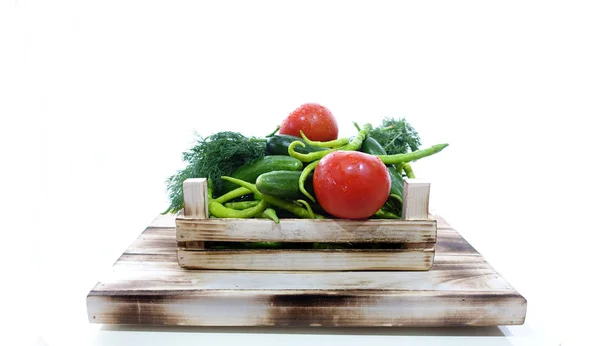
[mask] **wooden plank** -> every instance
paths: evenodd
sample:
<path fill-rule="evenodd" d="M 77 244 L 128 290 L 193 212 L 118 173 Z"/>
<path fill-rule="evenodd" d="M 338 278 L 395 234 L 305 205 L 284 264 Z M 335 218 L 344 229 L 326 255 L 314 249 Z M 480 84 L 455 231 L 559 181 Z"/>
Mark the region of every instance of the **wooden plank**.
<path fill-rule="evenodd" d="M 206 178 L 194 178 L 192 179 L 186 179 L 183 183 L 184 213 L 185 217 L 192 218 L 206 218 L 209 216 L 207 203 L 208 199 L 207 193 L 208 189 Z"/>
<path fill-rule="evenodd" d="M 156 292 L 139 295 L 101 294 L 93 292 L 88 296 L 87 305 L 90 322 L 125 324 L 224 326 L 347 326 L 475 326 L 523 324 L 527 302 L 519 294 L 502 292 L 476 293 L 467 296 L 450 292 L 420 291 L 393 291 L 387 292 L 363 290 L 358 291 L 326 292 L 315 290 L 276 292 L 247 290 L 240 292 L 200 291 L 188 292 Z"/>
<path fill-rule="evenodd" d="M 432 247 L 428 249 L 402 250 L 356 250 L 352 249 L 336 250 L 230 250 L 197 251 L 183 250 L 177 251 L 179 263 L 182 267 L 191 269 L 274 270 L 287 270 L 291 269 L 303 271 L 319 270 L 326 271 L 362 270 L 428 270 L 433 264 L 434 251 Z"/>
<path fill-rule="evenodd" d="M 169 239 L 147 237 L 141 238 L 141 237 L 137 239 L 127 248 L 126 253 L 135 254 L 159 254 L 174 255 L 176 254 L 176 250 L 175 246 L 176 242 L 173 235 L 173 237 Z"/>
<path fill-rule="evenodd" d="M 175 230 L 172 228 L 161 228 L 149 227 L 126 249 L 125 253 L 132 254 L 162 254 L 175 256 L 177 250 L 174 245 L 175 243 Z M 444 242 L 437 242 L 435 245 L 436 256 L 445 256 L 453 254 L 459 255 L 470 254 L 477 254 L 474 248 L 469 244 L 463 240 L 457 232 L 450 228 L 442 228 L 437 230 L 438 237 L 444 238 Z M 408 243 L 403 246 L 408 249 L 413 244 L 419 248 L 424 248 L 425 243 Z"/>
<path fill-rule="evenodd" d="M 170 217 L 170 222 L 167 221 L 166 216 L 160 216 L 160 227 L 148 226 L 140 236 L 124 253 L 131 253 L 150 254 L 154 253 L 167 254 L 174 254 L 177 249 L 173 246 L 175 237 L 175 225 L 173 216 Z M 453 229 L 448 226 L 444 227 L 438 227 L 436 232 L 437 236 L 443 238 L 443 241 L 435 243 L 436 256 L 453 254 L 462 255 L 470 253 L 474 254 L 478 254 L 476 250 L 467 242 Z M 438 225 L 445 220 L 437 219 Z M 152 239 L 148 243 L 146 239 Z M 164 227 L 171 224 L 171 227 Z"/>
<path fill-rule="evenodd" d="M 157 260 L 157 256 L 151 258 L 145 255 L 124 255 L 113 268 L 113 273 L 102 281 L 102 289 L 107 291 L 142 292 L 161 290 L 168 291 L 193 291 L 198 289 L 232 291 L 243 289 L 279 291 L 313 289 L 332 291 L 345 291 L 359 288 L 377 290 L 435 291 L 444 292 L 449 291 L 466 293 L 483 291 L 492 292 L 512 292 L 513 290 L 481 257 L 465 256 L 451 256 L 452 261 L 438 261 L 437 256 L 434 266 L 428 271 L 403 272 L 399 271 L 368 272 L 309 272 L 287 271 L 245 271 L 215 270 L 207 271 L 181 269 L 172 259 L 170 262 Z"/>
<path fill-rule="evenodd" d="M 206 178 L 194 178 L 190 179 L 186 179 L 183 183 L 183 192 L 184 206 L 183 213 L 185 217 L 202 219 L 209 217 L 208 204 L 208 184 Z M 203 248 L 204 246 L 202 241 L 187 242 L 185 245 L 191 248 Z"/>
<path fill-rule="evenodd" d="M 171 213 L 166 213 L 168 214 L 160 214 L 156 216 L 153 220 L 148 226 L 148 227 L 155 228 L 175 228 L 175 217 L 177 216 Z"/>
<path fill-rule="evenodd" d="M 422 180 L 411 178 L 404 178 L 403 197 L 404 195 L 402 217 L 405 220 L 423 220 L 428 218 L 429 214 L 430 183 Z"/>
<path fill-rule="evenodd" d="M 437 232 L 438 236 L 443 238 L 445 240 L 442 242 L 437 241 L 435 248 L 437 253 L 443 254 L 445 256 L 454 255 L 452 254 L 461 255 L 470 254 L 475 255 L 479 255 L 475 248 L 474 248 L 467 242 L 464 239 L 458 232 L 451 228 L 438 228 Z"/>
<path fill-rule="evenodd" d="M 177 241 L 228 241 L 251 242 L 257 241 L 318 242 L 328 243 L 341 242 L 372 242 L 409 243 L 436 242 L 436 220 L 417 220 L 409 221 L 387 220 L 372 220 L 358 221 L 325 219 L 321 220 L 283 219 L 277 224 L 270 220 L 256 219 L 205 219 L 191 220 L 177 217 Z"/>
<path fill-rule="evenodd" d="M 175 254 L 176 242 L 161 243 L 158 239 L 175 238 L 175 229 L 166 227 L 175 225 L 173 215 L 170 222 L 164 215 L 156 224 L 163 227 L 149 227 L 140 236 L 139 242 L 124 253 L 114 265 L 112 273 L 100 280 L 87 297 L 89 321 L 95 323 L 119 323 L 175 325 L 260 326 L 414 326 L 499 325 L 522 324 L 525 318 L 527 302 L 505 279 L 490 266 L 480 254 L 440 217 L 435 216 L 439 226 L 433 266 L 429 271 L 332 271 L 328 272 L 294 271 L 187 270 L 179 266 Z M 164 253 L 164 246 L 171 246 L 172 254 Z"/>

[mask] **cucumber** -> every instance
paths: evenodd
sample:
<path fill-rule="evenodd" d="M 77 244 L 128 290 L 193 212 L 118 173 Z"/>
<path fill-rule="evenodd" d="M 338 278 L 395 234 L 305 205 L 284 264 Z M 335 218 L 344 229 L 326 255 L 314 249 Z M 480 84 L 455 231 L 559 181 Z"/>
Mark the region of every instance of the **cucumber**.
<path fill-rule="evenodd" d="M 273 171 L 301 171 L 303 168 L 303 163 L 298 159 L 285 155 L 267 155 L 249 164 L 240 167 L 233 172 L 230 176 L 251 183 L 255 183 L 257 178 L 262 174 Z M 224 193 L 228 192 L 238 187 L 237 185 L 228 181 L 224 181 Z"/>
<path fill-rule="evenodd" d="M 256 187 L 262 194 L 289 199 L 304 199 L 308 198 L 299 190 L 299 180 L 301 173 L 300 171 L 274 171 L 261 174 L 256 180 Z M 314 193 L 312 181 L 312 172 L 305 181 L 305 188 L 310 194 L 314 196 Z"/>
<path fill-rule="evenodd" d="M 404 196 L 403 195 L 403 187 L 404 183 L 401 175 L 396 169 L 393 165 L 387 165 L 388 170 L 391 180 L 391 189 L 390 194 L 394 194 L 400 197 Z M 360 151 L 373 155 L 387 155 L 385 150 L 375 139 L 371 137 L 367 137 L 363 142 Z"/>
<path fill-rule="evenodd" d="M 288 148 L 291 143 L 295 141 L 300 141 L 306 145 L 306 147 L 298 146 L 293 149 L 299 153 L 306 154 L 317 151 L 326 150 L 326 148 L 315 147 L 309 145 L 301 138 L 289 135 L 279 135 L 275 135 L 267 139 L 266 150 L 269 155 L 288 155 Z"/>

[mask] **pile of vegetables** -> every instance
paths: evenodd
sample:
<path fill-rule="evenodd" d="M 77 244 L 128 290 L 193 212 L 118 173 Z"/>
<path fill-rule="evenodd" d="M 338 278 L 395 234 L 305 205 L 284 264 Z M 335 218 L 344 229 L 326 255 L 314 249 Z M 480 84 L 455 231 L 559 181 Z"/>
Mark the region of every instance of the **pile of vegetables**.
<path fill-rule="evenodd" d="M 421 144 L 418 132 L 404 119 L 387 118 L 375 128 L 370 124 L 359 125 L 354 122 L 357 132 L 353 137 L 338 137 L 337 121 L 328 109 L 318 104 L 310 103 L 301 106 L 288 115 L 274 132 L 262 138 L 247 137 L 239 133 L 226 131 L 217 133 L 205 138 L 201 137 L 191 149 L 183 154 L 183 159 L 188 165 L 168 179 L 167 186 L 171 203 L 165 213 L 175 213 L 183 208 L 183 181 L 189 178 L 204 177 L 208 179 L 208 206 L 210 217 L 225 218 L 268 218 L 278 223 L 281 217 L 302 218 L 334 218 L 355 219 L 378 218 L 401 218 L 403 191 L 403 177 L 415 178 L 410 162 L 438 153 L 448 145 L 440 144 L 424 149 L 419 149 Z"/>

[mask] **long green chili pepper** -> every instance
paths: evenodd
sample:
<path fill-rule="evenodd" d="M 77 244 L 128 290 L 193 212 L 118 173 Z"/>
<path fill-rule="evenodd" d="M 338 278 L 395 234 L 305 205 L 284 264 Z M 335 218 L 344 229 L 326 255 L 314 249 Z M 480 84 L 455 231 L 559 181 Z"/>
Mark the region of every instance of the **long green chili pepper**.
<path fill-rule="evenodd" d="M 242 187 L 239 187 L 213 200 L 220 203 L 224 203 L 228 201 L 251 193 L 251 191 L 246 188 Z"/>
<path fill-rule="evenodd" d="M 292 157 L 296 158 L 303 162 L 311 162 L 320 159 L 330 153 L 340 149 L 332 149 L 314 152 L 306 154 L 303 154 L 295 151 L 294 149 L 296 146 L 307 147 L 304 143 L 300 141 L 293 141 L 288 147 L 288 154 Z"/>
<path fill-rule="evenodd" d="M 299 190 L 306 196 L 314 203 L 316 203 L 316 199 L 306 190 L 304 184 L 309 175 L 316 167 L 320 160 L 316 160 L 306 166 L 303 170 L 300 176 L 299 181 Z"/>
<path fill-rule="evenodd" d="M 406 174 L 407 178 L 415 178 L 415 175 L 411 165 L 407 162 L 400 165 L 399 164 L 397 169 L 401 174 L 401 172 L 403 169 Z"/>
<path fill-rule="evenodd" d="M 320 219 L 324 218 L 322 215 L 310 213 L 310 212 L 292 202 L 288 201 L 275 197 L 267 195 L 263 195 L 264 200 L 273 205 L 277 207 L 288 211 L 301 218 L 311 219 L 313 218 Z"/>
<path fill-rule="evenodd" d="M 238 210 L 242 210 L 253 207 L 259 204 L 260 201 L 242 201 L 238 202 L 230 202 L 223 204 L 226 207 L 232 209 Z"/>
<path fill-rule="evenodd" d="M 345 146 L 341 147 L 340 150 L 346 150 L 353 151 L 357 150 L 361 147 L 362 143 L 372 129 L 372 125 L 368 123 L 366 123 L 353 139 L 350 143 Z"/>
<path fill-rule="evenodd" d="M 347 144 L 351 141 L 346 137 L 324 142 L 314 141 L 311 140 L 306 137 L 302 130 L 300 130 L 300 134 L 303 139 L 306 143 L 307 144 L 315 147 L 330 148 L 334 148 L 342 146 Z"/>
<path fill-rule="evenodd" d="M 299 199 L 295 201 L 297 202 L 304 205 L 309 213 L 309 215 L 312 215 L 311 219 L 312 218 L 314 218 L 314 212 L 313 212 L 311 207 L 308 202 L 304 201 L 306 200 Z"/>
<path fill-rule="evenodd" d="M 263 212 L 267 208 L 267 203 L 264 201 L 259 202 L 256 206 L 242 210 L 237 210 L 225 207 L 221 203 L 214 201 L 216 200 L 209 199 L 208 205 L 209 213 L 219 218 L 251 218 L 256 216 Z"/>
<path fill-rule="evenodd" d="M 429 156 L 433 155 L 441 151 L 449 145 L 447 144 L 438 144 L 428 148 L 419 150 L 404 154 L 388 155 L 375 155 L 382 160 L 384 164 L 397 164 L 404 163 L 420 159 Z"/>
<path fill-rule="evenodd" d="M 281 223 L 280 222 L 275 210 L 271 208 L 267 208 L 262 212 L 261 216 L 265 218 L 268 218 L 272 220 L 277 224 Z"/>
<path fill-rule="evenodd" d="M 261 197 L 262 201 L 266 201 L 267 203 L 288 211 L 302 218 L 325 218 L 321 215 L 317 214 L 312 215 L 305 209 L 291 202 L 275 197 L 267 195 L 261 194 L 258 190 L 254 184 L 238 179 L 226 176 L 221 176 L 222 179 L 247 188 L 257 195 Z"/>
<path fill-rule="evenodd" d="M 258 191 L 255 184 L 250 183 L 239 179 L 227 176 L 222 176 L 221 179 L 231 182 L 247 189 L 251 191 L 255 196 L 259 196 L 261 199 L 264 195 Z"/>
<path fill-rule="evenodd" d="M 363 141 L 371 130 L 373 125 L 369 124 L 365 124 L 364 126 L 353 139 L 347 144 L 340 147 L 335 148 L 327 150 L 319 151 L 314 152 L 306 154 L 302 154 L 295 151 L 294 148 L 299 145 L 303 147 L 307 147 L 304 143 L 300 141 L 295 141 L 290 144 L 288 148 L 288 154 L 293 157 L 298 159 L 303 162 L 310 162 L 321 159 L 328 154 L 340 150 L 353 151 L 358 150 L 361 146 Z"/>

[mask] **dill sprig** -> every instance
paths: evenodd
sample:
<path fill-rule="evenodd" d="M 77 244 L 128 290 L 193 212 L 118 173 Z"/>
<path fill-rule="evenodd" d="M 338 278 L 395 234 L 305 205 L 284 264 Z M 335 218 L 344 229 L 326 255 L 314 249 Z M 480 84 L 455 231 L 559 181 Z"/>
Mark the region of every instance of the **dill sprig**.
<path fill-rule="evenodd" d="M 188 162 L 187 166 L 166 180 L 167 190 L 171 204 L 163 214 L 176 212 L 183 209 L 183 182 L 187 179 L 205 177 L 211 181 L 213 193 L 218 196 L 223 193 L 224 181 L 219 177 L 231 175 L 236 169 L 245 164 L 250 163 L 264 156 L 266 149 L 266 143 L 264 139 L 248 137 L 236 132 L 225 131 L 217 133 L 205 138 L 197 134 L 198 140 L 191 149 L 182 154 L 183 161 Z"/>
<path fill-rule="evenodd" d="M 388 118 L 384 118 L 380 126 L 373 129 L 369 134 L 373 138 L 382 145 L 388 155 L 402 154 L 418 150 L 421 144 L 420 138 L 416 130 L 407 122 L 405 118 L 400 119 Z"/>

